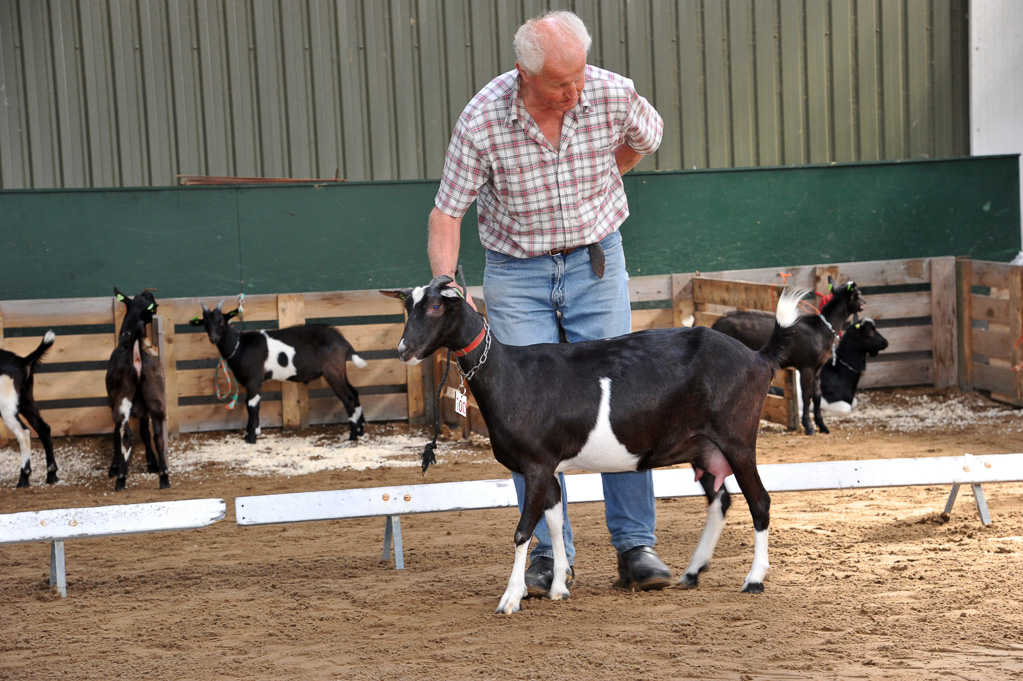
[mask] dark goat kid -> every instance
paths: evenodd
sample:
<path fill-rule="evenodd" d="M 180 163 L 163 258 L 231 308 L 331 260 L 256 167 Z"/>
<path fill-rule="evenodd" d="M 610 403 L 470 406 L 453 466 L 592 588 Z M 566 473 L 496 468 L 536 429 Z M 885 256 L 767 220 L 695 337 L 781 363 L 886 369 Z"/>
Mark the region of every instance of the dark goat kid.
<path fill-rule="evenodd" d="M 834 295 L 822 308 L 819 314 L 801 316 L 795 326 L 795 335 L 791 350 L 782 361 L 781 368 L 792 367 L 800 371 L 800 385 L 802 396 L 802 424 L 807 435 L 815 434 L 814 422 L 821 433 L 830 433 L 823 420 L 820 406 L 821 398 L 820 375 L 821 368 L 831 360 L 839 334 L 849 317 L 863 310 L 865 301 L 855 283 L 850 281 L 836 288 L 833 278 L 829 277 L 829 289 Z M 713 323 L 712 328 L 739 340 L 751 349 L 761 348 L 772 334 L 773 319 L 769 312 L 751 311 L 731 311 Z M 810 418 L 810 399 L 813 403 L 813 423 Z"/>
<path fill-rule="evenodd" d="M 525 506 L 516 530 L 514 567 L 497 612 L 515 613 L 526 593 L 525 568 L 529 540 L 541 515 L 546 515 L 554 550 L 554 580 L 548 596 L 556 601 L 569 595 L 564 576 L 568 567 L 562 535 L 562 493 L 556 473 L 571 469 L 608 472 L 640 470 L 691 462 L 709 502 L 706 528 L 680 584 L 695 588 L 699 573 L 707 568 L 722 529 L 730 498 L 722 484 L 732 473 L 748 502 L 754 525 L 754 559 L 742 591 L 759 594 L 768 567 L 767 542 L 770 500 L 756 469 L 756 444 L 760 414 L 773 373 L 791 341 L 797 303 L 803 292 L 786 292 L 780 302 L 774 331 L 764 349 L 754 353 L 735 340 L 706 328 L 648 330 L 600 341 L 508 347 L 492 336 L 481 315 L 470 307 L 450 284 L 452 278 L 440 275 L 425 287 L 380 292 L 404 300 L 408 319 L 398 349 L 400 360 L 415 365 L 443 347 L 457 351 L 459 369 L 465 376 L 487 426 L 496 460 L 525 478 Z"/>
<path fill-rule="evenodd" d="M 45 451 L 47 463 L 47 485 L 58 481 L 57 470 L 49 425 L 43 420 L 33 395 L 34 377 L 37 366 L 54 343 L 55 335 L 52 331 L 47 331 L 38 347 L 24 358 L 9 351 L 0 349 L 0 417 L 18 441 L 22 457 L 19 481 L 16 487 L 28 487 L 31 472 L 30 451 L 30 433 L 19 417 L 23 417 L 39 436 Z"/>
<path fill-rule="evenodd" d="M 845 329 L 835 353 L 835 361 L 828 361 L 821 370 L 822 410 L 847 415 L 856 405 L 855 393 L 861 376 L 866 368 L 866 358 L 868 354 L 875 357 L 888 347 L 888 341 L 877 329 L 872 319 L 867 318 L 862 320 L 856 320 Z"/>
<path fill-rule="evenodd" d="M 263 382 L 270 380 L 308 383 L 322 376 L 343 404 L 349 417 L 349 440 L 356 440 L 364 431 L 365 421 L 357 391 L 347 379 L 347 360 L 351 359 L 358 368 L 366 368 L 366 362 L 356 354 L 352 346 L 335 328 L 321 324 L 300 325 L 274 330 L 240 332 L 229 324 L 229 320 L 240 313 L 237 309 L 223 313 L 223 298 L 213 311 L 200 302 L 204 314 L 191 320 L 192 326 L 204 326 L 210 340 L 218 349 L 240 384 L 246 388 L 248 415 L 245 442 L 255 443 L 260 432 L 259 407 Z"/>
<path fill-rule="evenodd" d="M 118 343 L 109 360 L 106 375 L 108 401 L 114 421 L 114 453 L 108 476 L 116 479 L 115 492 L 125 489 L 130 458 L 134 443 L 134 436 L 130 423 L 132 416 L 138 420 L 139 436 L 146 450 L 147 472 L 159 474 L 160 489 L 170 488 L 165 448 L 164 433 L 166 426 L 166 399 L 164 369 L 161 361 L 151 355 L 146 346 L 145 329 L 152 321 L 158 305 L 152 293 L 146 290 L 132 298 L 114 288 L 116 298 L 126 306 L 126 312 L 120 328 Z"/>

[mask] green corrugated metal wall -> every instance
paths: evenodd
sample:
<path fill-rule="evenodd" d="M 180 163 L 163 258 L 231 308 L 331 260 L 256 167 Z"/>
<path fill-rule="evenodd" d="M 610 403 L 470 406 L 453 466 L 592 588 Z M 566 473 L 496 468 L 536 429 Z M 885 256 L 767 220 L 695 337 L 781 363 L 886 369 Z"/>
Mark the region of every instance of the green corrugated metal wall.
<path fill-rule="evenodd" d="M 180 174 L 385 180 L 437 178 L 453 120 L 480 85 L 515 62 L 510 38 L 521 21 L 549 6 L 572 8 L 585 19 L 594 37 L 590 62 L 632 77 L 665 117 L 666 132 L 661 150 L 639 168 L 664 170 L 949 157 L 968 154 L 967 26 L 964 0 L 582 0 L 567 2 L 517 0 L 0 0 L 0 85 L 6 104 L 0 108 L 0 188 L 57 188 L 173 185 Z"/>

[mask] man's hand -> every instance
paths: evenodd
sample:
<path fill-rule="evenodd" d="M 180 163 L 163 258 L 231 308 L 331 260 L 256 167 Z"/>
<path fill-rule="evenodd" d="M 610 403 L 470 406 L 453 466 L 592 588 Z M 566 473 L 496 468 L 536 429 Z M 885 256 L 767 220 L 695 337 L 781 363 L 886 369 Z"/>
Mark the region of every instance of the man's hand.
<path fill-rule="evenodd" d="M 446 275 L 454 279 L 457 264 L 460 245 L 460 233 L 461 219 L 446 214 L 435 207 L 431 212 L 429 218 L 429 230 L 428 253 L 433 276 Z M 474 310 L 478 310 L 470 294 L 466 290 L 466 301 Z M 449 286 L 458 286 L 454 280 Z"/>
<path fill-rule="evenodd" d="M 624 175 L 636 165 L 644 157 L 625 143 L 616 148 L 614 154 L 620 175 Z"/>

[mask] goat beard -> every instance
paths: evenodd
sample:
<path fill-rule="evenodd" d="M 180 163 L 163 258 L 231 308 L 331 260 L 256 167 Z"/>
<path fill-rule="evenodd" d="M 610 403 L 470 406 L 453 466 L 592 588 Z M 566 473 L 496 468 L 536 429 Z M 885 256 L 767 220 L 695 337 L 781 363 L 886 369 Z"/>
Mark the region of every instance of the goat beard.
<path fill-rule="evenodd" d="M 436 464 L 435 450 L 437 445 L 435 436 L 434 441 L 426 444 L 421 456 L 422 466 L 422 473 L 425 477 L 428 467 L 432 464 Z"/>

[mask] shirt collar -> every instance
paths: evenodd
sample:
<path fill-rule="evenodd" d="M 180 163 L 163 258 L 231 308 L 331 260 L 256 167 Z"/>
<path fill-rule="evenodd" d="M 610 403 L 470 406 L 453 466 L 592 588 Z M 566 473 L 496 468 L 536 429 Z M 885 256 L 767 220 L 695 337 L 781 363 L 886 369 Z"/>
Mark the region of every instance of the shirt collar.
<path fill-rule="evenodd" d="M 514 86 L 509 88 L 506 100 L 506 105 L 507 113 L 504 119 L 504 124 L 510 126 L 519 119 L 519 107 L 523 106 L 520 94 L 521 77 L 516 73 Z M 588 114 L 592 107 L 587 97 L 584 84 L 584 89 L 580 94 L 579 100 L 575 106 L 567 112 L 573 114 L 577 117 Z M 587 65 L 586 79 L 588 84 L 590 79 Z"/>

